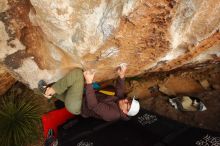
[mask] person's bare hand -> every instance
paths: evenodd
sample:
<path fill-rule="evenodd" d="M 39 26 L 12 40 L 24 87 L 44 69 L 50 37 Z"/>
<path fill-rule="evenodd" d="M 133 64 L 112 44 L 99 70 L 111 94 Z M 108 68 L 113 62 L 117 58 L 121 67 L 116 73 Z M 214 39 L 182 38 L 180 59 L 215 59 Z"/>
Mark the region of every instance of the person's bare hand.
<path fill-rule="evenodd" d="M 51 87 L 47 87 L 47 88 L 44 95 L 46 98 L 50 99 L 52 96 L 53 95 L 55 94 L 55 90 Z"/>
<path fill-rule="evenodd" d="M 92 83 L 94 78 L 95 72 L 94 70 L 86 70 L 88 71 L 84 71 L 83 75 L 84 73 L 84 77 L 85 79 L 87 84 L 91 84 Z"/>
<path fill-rule="evenodd" d="M 124 65 L 120 65 L 117 70 L 117 72 L 120 78 L 124 78 L 125 76 L 125 74 L 127 69 L 127 65 L 125 63 Z"/>

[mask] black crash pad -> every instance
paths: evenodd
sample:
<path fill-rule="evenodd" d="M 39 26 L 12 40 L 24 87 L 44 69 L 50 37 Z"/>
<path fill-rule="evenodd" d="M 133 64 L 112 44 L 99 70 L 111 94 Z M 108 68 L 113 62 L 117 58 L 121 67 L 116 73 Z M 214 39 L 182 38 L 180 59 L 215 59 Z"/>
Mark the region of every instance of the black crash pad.
<path fill-rule="evenodd" d="M 194 128 L 166 118 L 142 109 L 137 116 L 133 117 L 128 121 L 122 121 L 122 120 L 111 122 L 107 122 L 91 118 L 86 118 L 79 117 L 70 120 L 65 123 L 58 128 L 58 140 L 59 146 L 193 146 L 220 145 L 220 133 L 203 129 L 198 128 Z"/>

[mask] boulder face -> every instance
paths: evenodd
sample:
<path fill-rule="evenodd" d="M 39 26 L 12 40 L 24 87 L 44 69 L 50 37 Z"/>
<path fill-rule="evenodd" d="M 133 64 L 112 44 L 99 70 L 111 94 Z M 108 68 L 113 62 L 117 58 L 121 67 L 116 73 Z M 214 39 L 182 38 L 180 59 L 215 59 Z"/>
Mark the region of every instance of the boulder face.
<path fill-rule="evenodd" d="M 212 0 L 201 1 L 199 0 L 139 0 L 89 0 L 91 1 L 77 0 L 72 1 L 66 0 L 24 0 L 20 1 L 16 0 L 1 0 L 0 5 L 0 59 L 1 65 L 7 68 L 11 74 L 31 88 L 36 88 L 39 80 L 44 79 L 48 82 L 55 82 L 75 67 L 79 67 L 83 69 L 96 69 L 95 81 L 101 81 L 116 78 L 115 68 L 122 63 L 126 63 L 128 66 L 127 76 L 134 76 L 148 72 L 170 71 L 176 68 L 194 65 L 208 61 L 212 63 L 220 61 L 220 1 Z"/>
<path fill-rule="evenodd" d="M 0 96 L 4 95 L 5 91 L 6 93 L 7 91 L 16 81 L 11 75 L 11 74 L 8 73 L 4 67 L 3 69 L 1 65 L 0 67 L 0 82 L 1 80 L 0 87 Z"/>

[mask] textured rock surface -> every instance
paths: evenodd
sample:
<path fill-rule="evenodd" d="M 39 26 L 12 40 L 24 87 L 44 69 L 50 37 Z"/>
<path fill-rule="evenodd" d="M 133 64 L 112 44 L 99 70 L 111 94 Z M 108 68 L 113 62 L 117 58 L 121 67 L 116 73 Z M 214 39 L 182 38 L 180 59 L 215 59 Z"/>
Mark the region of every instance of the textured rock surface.
<path fill-rule="evenodd" d="M 38 80 L 44 79 L 50 82 L 56 81 L 74 67 L 80 67 L 84 69 L 94 68 L 97 72 L 96 79 L 98 81 L 115 78 L 115 69 L 120 63 L 128 63 L 128 69 L 127 76 L 133 76 L 148 72 L 166 71 L 181 67 L 208 61 L 214 62 L 220 60 L 220 35 L 219 31 L 220 25 L 220 1 L 212 0 L 201 1 L 197 0 L 116 0 L 112 1 L 108 0 L 92 0 L 88 1 L 78 0 L 73 1 L 65 0 L 25 0 L 21 1 L 15 0 L 1 0 L 0 5 L 0 62 L 6 66 L 14 76 L 21 81 L 27 84 L 32 88 L 36 88 Z"/>
<path fill-rule="evenodd" d="M 0 87 L 0 96 L 4 94 L 16 81 L 6 70 L 6 69 L 0 66 L 0 82 L 1 80 Z"/>

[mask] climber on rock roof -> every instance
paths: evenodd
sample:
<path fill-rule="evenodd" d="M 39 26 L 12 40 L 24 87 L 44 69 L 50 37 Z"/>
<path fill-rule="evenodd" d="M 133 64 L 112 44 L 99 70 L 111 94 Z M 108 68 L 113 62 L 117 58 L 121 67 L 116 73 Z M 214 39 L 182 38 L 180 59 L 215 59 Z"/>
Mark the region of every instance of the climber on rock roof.
<path fill-rule="evenodd" d="M 118 76 L 115 89 L 116 91 L 116 96 L 111 96 L 101 93 L 95 93 L 94 88 L 93 90 L 92 83 L 95 75 L 94 71 L 83 71 L 78 68 L 74 69 L 69 73 L 50 87 L 46 86 L 44 81 L 42 85 L 42 79 L 39 85 L 39 89 L 44 89 L 44 96 L 48 98 L 55 97 L 63 101 L 67 110 L 73 114 L 76 115 L 82 114 L 80 115 L 86 118 L 89 117 L 93 117 L 107 121 L 111 121 L 119 119 L 128 120 L 130 116 L 135 116 L 139 112 L 140 106 L 139 102 L 133 98 L 132 100 L 125 98 L 124 93 L 124 87 L 125 73 L 127 68 L 125 64 L 117 69 Z M 84 77 L 85 79 L 86 85 L 85 89 L 86 91 L 83 97 L 84 81 Z"/>

